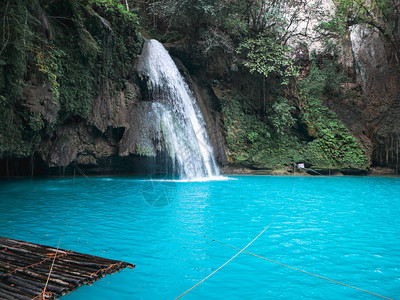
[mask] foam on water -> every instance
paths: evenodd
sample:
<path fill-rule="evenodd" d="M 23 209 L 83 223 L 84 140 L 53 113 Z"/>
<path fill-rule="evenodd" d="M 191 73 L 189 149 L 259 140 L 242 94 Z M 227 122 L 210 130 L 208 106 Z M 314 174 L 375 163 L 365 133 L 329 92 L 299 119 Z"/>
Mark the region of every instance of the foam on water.
<path fill-rule="evenodd" d="M 237 179 L 225 176 L 209 176 L 211 177 L 206 177 L 190 179 L 151 179 L 151 181 L 160 182 L 181 182 L 185 183 L 192 182 L 203 182 L 216 181 L 220 181 L 235 180 Z"/>
<path fill-rule="evenodd" d="M 161 43 L 155 40 L 148 40 L 145 43 L 138 65 L 138 72 L 148 79 L 148 88 L 151 92 L 152 107 L 157 116 L 153 122 L 160 122 L 163 136 L 168 152 L 172 159 L 177 173 L 181 179 L 198 179 L 215 176 L 219 176 L 219 171 L 214 156 L 213 149 L 210 143 L 205 126 L 206 125 L 195 98 L 168 52 Z"/>

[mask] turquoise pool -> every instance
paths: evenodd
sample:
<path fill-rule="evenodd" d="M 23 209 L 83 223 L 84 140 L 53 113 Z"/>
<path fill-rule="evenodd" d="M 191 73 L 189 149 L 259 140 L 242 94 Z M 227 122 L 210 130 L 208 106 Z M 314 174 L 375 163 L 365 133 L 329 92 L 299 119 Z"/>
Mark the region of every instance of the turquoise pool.
<path fill-rule="evenodd" d="M 270 228 L 246 250 L 273 260 L 394 299 L 400 299 L 400 179 L 368 177 L 298 177 L 234 176 L 225 181 L 193 182 L 150 181 L 143 178 L 125 177 L 68 178 L 0 181 L 0 235 L 56 247 L 62 233 L 61 248 L 136 263 L 136 270 L 127 269 L 117 274 L 105 277 L 90 287 L 84 286 L 61 299 L 174 299 L 209 274 L 238 252 L 202 236 L 206 235 L 241 249 L 276 217 Z M 242 253 L 225 267 L 186 295 L 181 299 L 380 299 L 375 296 L 296 271 L 247 254 Z"/>

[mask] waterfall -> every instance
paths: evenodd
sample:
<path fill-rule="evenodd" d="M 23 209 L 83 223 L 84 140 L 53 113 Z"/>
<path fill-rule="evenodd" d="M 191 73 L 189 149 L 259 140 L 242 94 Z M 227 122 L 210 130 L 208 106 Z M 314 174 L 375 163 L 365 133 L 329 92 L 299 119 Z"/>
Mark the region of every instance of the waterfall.
<path fill-rule="evenodd" d="M 147 83 L 153 103 L 152 104 L 153 109 L 157 116 L 154 121 L 160 122 L 161 134 L 167 151 L 173 162 L 174 173 L 178 175 L 182 179 L 192 179 L 217 176 L 219 175 L 219 170 L 216 164 L 212 147 L 209 141 L 205 127 L 205 123 L 195 98 L 168 52 L 161 43 L 155 40 L 148 40 L 145 44 L 138 65 L 138 72 L 142 75 L 147 78 Z"/>

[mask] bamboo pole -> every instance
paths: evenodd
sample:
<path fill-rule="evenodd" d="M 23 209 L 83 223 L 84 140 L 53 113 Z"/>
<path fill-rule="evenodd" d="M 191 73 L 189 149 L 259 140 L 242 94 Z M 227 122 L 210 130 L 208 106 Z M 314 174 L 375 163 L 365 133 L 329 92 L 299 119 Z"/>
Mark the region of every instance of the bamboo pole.
<path fill-rule="evenodd" d="M 124 262 L 102 258 L 60 249 L 0 237 L 0 299 L 50 299 L 67 294 L 84 284 L 91 284 L 95 281 L 105 276 L 116 272 L 126 267 L 134 268 L 134 265 Z M 48 275 L 50 266 L 53 271 L 50 278 Z M 43 288 L 47 280 L 49 280 L 45 291 Z M 57 252 L 56 261 L 54 259 Z"/>

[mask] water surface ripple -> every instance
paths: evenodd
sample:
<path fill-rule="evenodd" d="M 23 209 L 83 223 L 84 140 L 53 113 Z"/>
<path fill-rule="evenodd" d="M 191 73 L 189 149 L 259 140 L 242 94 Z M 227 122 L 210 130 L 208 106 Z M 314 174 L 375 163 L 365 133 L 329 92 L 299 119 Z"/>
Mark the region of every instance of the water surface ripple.
<path fill-rule="evenodd" d="M 90 287 L 85 286 L 61 299 L 173 299 L 198 282 L 234 255 L 237 251 L 202 237 L 205 235 L 239 248 L 245 247 L 277 214 L 280 214 L 264 234 L 246 250 L 288 265 L 395 299 L 400 299 L 400 178 L 350 177 L 299 177 L 235 176 L 233 180 L 198 182 L 168 182 L 157 181 L 150 185 L 140 178 L 128 177 L 68 178 L 0 181 L 0 235 L 56 247 L 62 232 L 61 248 L 136 263 L 136 269 L 124 271 L 104 278 Z M 295 271 L 243 253 L 236 259 L 189 293 L 182 299 L 379 299 L 374 296 Z M 163 192 L 168 191 L 166 205 L 154 206 L 149 199 Z"/>

